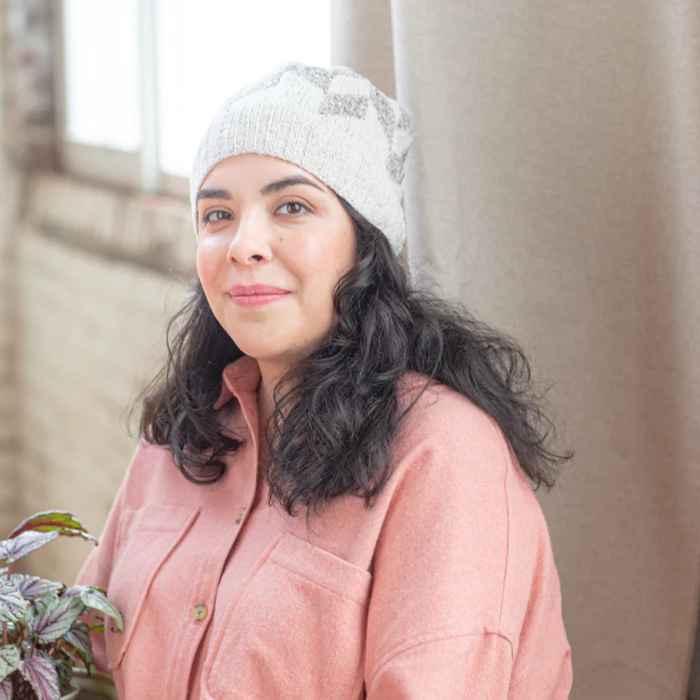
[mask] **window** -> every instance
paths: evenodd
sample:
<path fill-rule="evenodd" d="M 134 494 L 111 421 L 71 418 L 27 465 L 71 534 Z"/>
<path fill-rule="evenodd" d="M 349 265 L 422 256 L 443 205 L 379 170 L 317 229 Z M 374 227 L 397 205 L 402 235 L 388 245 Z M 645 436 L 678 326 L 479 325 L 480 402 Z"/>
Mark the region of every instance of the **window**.
<path fill-rule="evenodd" d="M 101 0 L 62 0 L 58 47 L 62 78 L 59 82 L 59 130 L 63 168 L 78 175 L 154 192 L 187 195 L 187 178 L 199 140 L 216 111 L 231 94 L 284 61 L 296 60 L 315 65 L 330 66 L 330 0 L 257 0 L 253 3 L 237 0 Z"/>

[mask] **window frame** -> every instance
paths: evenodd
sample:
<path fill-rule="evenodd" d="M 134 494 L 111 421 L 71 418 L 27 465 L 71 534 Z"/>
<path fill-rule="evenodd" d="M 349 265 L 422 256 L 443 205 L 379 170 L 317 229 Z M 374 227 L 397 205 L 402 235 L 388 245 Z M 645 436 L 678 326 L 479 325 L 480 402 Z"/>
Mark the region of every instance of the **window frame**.
<path fill-rule="evenodd" d="M 127 152 L 122 150 L 78 143 L 69 138 L 67 132 L 66 75 L 64 44 L 64 18 L 65 0 L 55 0 L 53 20 L 54 96 L 56 140 L 59 171 L 69 176 L 140 193 L 147 193 L 189 201 L 189 177 L 170 173 L 160 168 L 158 131 L 159 113 L 157 82 L 158 67 L 157 24 L 157 0 L 136 0 L 137 12 L 139 54 L 138 59 L 139 75 L 141 145 L 138 151 Z M 331 17 L 330 42 L 333 47 L 333 22 Z"/>
<path fill-rule="evenodd" d="M 138 11 L 139 53 L 138 62 L 139 67 L 140 121 L 142 144 L 137 151 L 127 151 L 74 142 L 70 139 L 67 132 L 66 77 L 64 33 L 64 0 L 55 0 L 53 22 L 54 94 L 57 152 L 60 171 L 83 179 L 130 190 L 174 197 L 178 199 L 189 199 L 189 178 L 161 171 L 159 164 L 157 74 L 156 13 L 156 0 L 136 0 Z"/>

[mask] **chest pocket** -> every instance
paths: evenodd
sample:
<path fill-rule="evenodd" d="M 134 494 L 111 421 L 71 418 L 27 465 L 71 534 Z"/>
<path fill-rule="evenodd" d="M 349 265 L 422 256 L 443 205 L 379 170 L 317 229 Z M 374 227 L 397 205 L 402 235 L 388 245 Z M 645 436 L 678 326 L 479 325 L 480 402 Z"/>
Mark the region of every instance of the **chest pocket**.
<path fill-rule="evenodd" d="M 124 631 L 120 633 L 111 631 L 113 623 L 111 619 L 107 620 L 105 645 L 108 662 L 112 670 L 119 667 L 138 623 L 139 615 L 150 587 L 159 570 L 190 528 L 201 508 L 188 505 L 152 505 L 136 510 L 124 510 L 119 526 L 119 543 L 107 592 L 108 597 L 122 614 L 124 619 Z"/>
<path fill-rule="evenodd" d="M 367 607 L 373 578 L 370 573 L 285 531 L 273 541 L 251 572 L 238 598 L 230 603 L 215 633 L 205 666 L 202 693 L 209 700 L 240 700 L 253 697 L 296 700 L 300 697 L 310 700 L 358 700 L 362 692 Z"/>

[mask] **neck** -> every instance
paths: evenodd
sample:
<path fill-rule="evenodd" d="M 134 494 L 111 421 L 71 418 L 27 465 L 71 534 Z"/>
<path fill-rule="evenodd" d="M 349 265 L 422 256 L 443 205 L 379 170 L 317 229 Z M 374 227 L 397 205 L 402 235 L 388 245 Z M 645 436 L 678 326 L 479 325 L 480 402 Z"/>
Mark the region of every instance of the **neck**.
<path fill-rule="evenodd" d="M 257 394 L 259 459 L 260 465 L 266 465 L 269 458 L 268 436 L 265 429 L 274 407 L 273 392 L 279 380 L 287 369 L 277 366 L 273 366 L 265 362 L 258 361 L 261 374 L 261 379 Z M 258 471 L 258 480 L 263 479 L 264 467 Z"/>
<path fill-rule="evenodd" d="M 273 397 L 273 393 L 276 386 L 285 369 L 278 366 L 274 366 L 262 361 L 258 361 L 261 374 L 261 381 L 258 390 L 258 414 L 260 424 L 264 424 L 271 414 L 274 404 Z"/>

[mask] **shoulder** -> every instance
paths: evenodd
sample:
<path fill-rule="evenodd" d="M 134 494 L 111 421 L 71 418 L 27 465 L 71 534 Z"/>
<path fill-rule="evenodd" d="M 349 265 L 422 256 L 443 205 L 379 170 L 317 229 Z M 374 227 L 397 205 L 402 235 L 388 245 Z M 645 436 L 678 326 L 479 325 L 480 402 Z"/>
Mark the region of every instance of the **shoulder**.
<path fill-rule="evenodd" d="M 456 475 L 476 477 L 478 471 L 488 471 L 493 478 L 493 470 L 498 471 L 503 477 L 506 466 L 513 460 L 508 443 L 501 429 L 491 416 L 467 397 L 441 382 L 431 379 L 425 375 L 411 371 L 404 375 L 399 393 L 400 410 L 406 412 L 399 425 L 394 445 L 394 455 L 398 457 L 418 451 L 431 455 L 433 464 L 442 463 L 444 471 L 453 471 Z"/>
<path fill-rule="evenodd" d="M 165 497 L 174 502 L 187 497 L 195 486 L 185 479 L 174 463 L 169 447 L 150 443 L 141 437 L 133 453 L 121 486 L 123 507 L 128 510 L 141 508 L 162 502 Z"/>
<path fill-rule="evenodd" d="M 401 423 L 393 448 L 393 469 L 387 492 L 382 525 L 375 553 L 376 583 L 383 592 L 382 603 L 397 596 L 405 606 L 415 590 L 420 592 L 420 608 L 430 611 L 425 620 L 419 613 L 401 633 L 401 638 L 419 638 L 428 628 L 451 636 L 491 633 L 505 637 L 517 654 L 521 631 L 527 626 L 526 638 L 547 615 L 547 611 L 558 604 L 558 583 L 545 516 L 500 427 L 486 412 L 458 392 L 439 382 L 430 382 L 426 389 L 427 377 L 412 374 L 401 397 L 402 408 L 414 404 Z"/>
<path fill-rule="evenodd" d="M 483 545 L 501 553 L 507 572 L 504 594 L 517 596 L 516 588 L 535 577 L 539 568 L 553 569 L 553 558 L 548 526 L 541 506 L 502 430 L 491 416 L 467 397 L 441 382 L 431 381 L 424 375 L 412 372 L 406 374 L 401 397 L 402 408 L 415 403 L 402 421 L 394 443 L 395 498 L 404 498 L 411 502 L 411 507 L 432 509 L 466 536 L 479 539 Z M 454 530 L 445 529 L 446 543 L 455 539 Z"/>
<path fill-rule="evenodd" d="M 516 457 L 503 431 L 492 416 L 466 396 L 443 383 L 418 372 L 407 371 L 402 379 L 399 394 L 400 411 L 408 411 L 399 425 L 393 445 L 394 466 L 400 471 L 408 472 L 424 471 L 439 474 L 440 479 L 453 485 L 468 484 L 471 491 L 478 486 L 500 492 L 508 500 L 516 500 L 522 503 L 522 517 L 529 516 L 539 528 L 547 525 L 533 490 Z"/>

